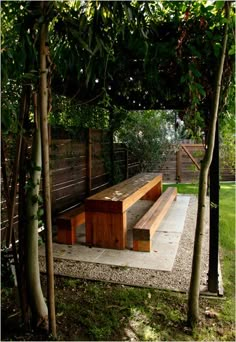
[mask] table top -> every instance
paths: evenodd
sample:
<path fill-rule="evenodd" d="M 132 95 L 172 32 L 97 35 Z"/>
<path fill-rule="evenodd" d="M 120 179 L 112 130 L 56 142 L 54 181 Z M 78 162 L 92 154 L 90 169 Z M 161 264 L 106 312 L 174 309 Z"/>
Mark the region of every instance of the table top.
<path fill-rule="evenodd" d="M 86 199 L 85 204 L 85 210 L 102 210 L 104 204 L 106 209 L 114 212 L 118 211 L 118 212 L 126 210 L 130 206 L 136 201 L 141 198 L 144 194 L 154 187 L 158 183 L 162 182 L 162 173 L 141 173 L 124 181 L 106 189 Z"/>

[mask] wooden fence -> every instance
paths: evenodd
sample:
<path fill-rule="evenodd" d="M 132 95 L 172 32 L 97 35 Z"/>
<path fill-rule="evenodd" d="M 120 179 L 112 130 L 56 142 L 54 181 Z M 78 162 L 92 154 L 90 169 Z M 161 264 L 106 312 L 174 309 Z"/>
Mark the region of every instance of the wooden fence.
<path fill-rule="evenodd" d="M 77 204 L 82 201 L 88 196 L 103 189 L 112 183 L 121 181 L 137 173 L 138 167 L 138 162 L 128 158 L 127 150 L 123 144 L 112 144 L 109 132 L 95 129 L 88 129 L 79 132 L 80 139 L 76 138 L 72 138 L 68 139 L 62 138 L 56 134 L 52 135 L 51 146 L 51 181 L 52 187 L 51 191 L 52 197 L 52 212 L 56 213 L 64 209 Z"/>
<path fill-rule="evenodd" d="M 64 132 L 59 130 L 52 131 L 51 138 L 51 148 L 50 152 L 52 209 L 53 218 L 55 218 L 57 213 L 65 209 L 76 205 L 83 201 L 86 197 L 96 192 L 100 191 L 114 182 L 119 182 L 136 174 L 139 172 L 139 165 L 138 161 L 133 159 L 123 144 L 112 144 L 109 132 L 95 129 L 84 129 L 75 133 L 71 136 Z M 199 144 L 182 144 L 176 153 L 171 154 L 170 158 L 160 167 L 152 171 L 163 173 L 163 182 L 197 182 L 199 174 L 198 165 L 199 167 L 204 151 L 204 146 Z M 1 226 L 1 236 L 3 242 L 7 224 L 6 203 L 2 193 L 1 204 L 1 211 L 2 215 Z M 234 170 L 221 169 L 221 180 L 234 180 Z M 17 196 L 16 210 L 14 221 L 14 228 L 16 229 L 18 222 L 18 198 Z"/>
<path fill-rule="evenodd" d="M 54 220 L 57 213 L 67 208 L 72 207 L 80 203 L 88 196 L 103 189 L 111 184 L 112 181 L 117 182 L 121 181 L 137 173 L 138 171 L 138 162 L 134 161 L 128 157 L 127 150 L 123 144 L 112 144 L 109 132 L 95 129 L 83 129 L 70 135 L 59 129 L 51 132 L 50 156 L 52 212 Z M 1 241 L 5 241 L 5 236 L 7 224 L 7 213 L 6 202 L 4 198 L 3 186 L 2 185 L 1 204 Z M 13 229 L 17 232 L 18 220 L 18 196 L 17 194 Z"/>
<path fill-rule="evenodd" d="M 161 167 L 157 168 L 156 172 L 157 171 L 162 173 L 163 175 L 164 182 L 168 182 L 191 183 L 198 182 L 199 176 L 200 165 L 204 154 L 204 144 L 194 144 L 185 142 L 185 143 L 180 145 L 178 150 L 176 154 L 172 154 Z M 220 181 L 235 181 L 235 170 L 228 167 L 223 166 L 223 160 L 220 160 Z"/>

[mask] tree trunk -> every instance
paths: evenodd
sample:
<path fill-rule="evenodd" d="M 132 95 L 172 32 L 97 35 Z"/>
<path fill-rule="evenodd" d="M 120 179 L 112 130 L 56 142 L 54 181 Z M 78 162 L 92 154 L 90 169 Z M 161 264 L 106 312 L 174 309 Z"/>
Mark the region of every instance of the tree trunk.
<path fill-rule="evenodd" d="M 26 161 L 26 155 L 27 147 L 22 131 L 21 131 L 18 138 L 21 142 L 17 149 L 16 154 L 18 153 L 21 155 L 14 158 L 21 163 L 17 167 L 19 170 L 19 191 L 18 189 L 19 197 L 18 218 L 19 216 L 18 231 L 19 247 L 17 252 L 15 241 L 15 232 L 11 226 L 12 231 L 9 236 L 12 246 L 18 291 L 22 318 L 23 323 L 26 330 L 30 329 L 30 310 L 26 285 L 25 260 L 25 253 L 26 249 L 24 240 L 25 236 L 25 215 L 25 190 L 26 168 L 25 169 Z M 13 224 L 12 215 L 14 216 L 15 207 L 12 204 L 12 196 L 14 192 L 10 192 L 10 182 L 11 176 L 7 174 L 6 167 L 5 144 L 3 140 L 1 148 L 2 152 L 2 166 L 3 188 L 4 190 L 7 208 L 9 225 Z M 19 119 L 20 123 L 19 125 L 25 130 L 25 123 L 28 119 L 30 103 L 31 88 L 28 86 L 23 86 L 21 98 Z M 15 168 L 12 172 L 14 176 L 12 176 L 12 184 L 14 184 L 13 178 L 18 179 L 17 170 Z"/>
<path fill-rule="evenodd" d="M 43 15 L 45 20 L 40 27 L 40 104 L 41 126 L 42 140 L 43 180 L 43 188 L 44 216 L 45 220 L 44 220 L 46 232 L 46 257 L 47 279 L 47 294 L 49 314 L 49 333 L 56 339 L 56 322 L 55 307 L 54 284 L 53 255 L 52 235 L 51 204 L 50 170 L 49 159 L 49 145 L 48 122 L 48 92 L 47 75 L 48 71 L 47 66 L 47 60 L 48 50 L 46 42 L 47 42 L 48 23 L 46 22 L 46 18 L 48 6 L 48 1 L 41 1 L 40 4 Z"/>
<path fill-rule="evenodd" d="M 196 225 L 192 269 L 188 301 L 188 322 L 193 328 L 199 320 L 199 300 L 200 286 L 201 266 L 202 242 L 204 231 L 204 222 L 206 206 L 207 183 L 208 179 L 208 174 L 213 154 L 217 119 L 218 117 L 218 112 L 223 71 L 226 49 L 228 34 L 228 22 L 225 26 L 221 57 L 215 87 L 215 94 L 209 126 L 207 141 L 207 147 L 201 167 L 199 179 L 198 202 L 197 220 Z M 228 20 L 229 17 L 229 11 L 230 3 L 226 2 L 225 5 L 225 15 Z"/>
<path fill-rule="evenodd" d="M 32 146 L 32 154 L 31 163 L 32 167 L 31 176 L 28 182 L 27 188 L 28 186 L 26 205 L 27 228 L 26 231 L 26 240 L 27 252 L 26 263 L 27 285 L 30 304 L 32 315 L 32 322 L 34 327 L 39 327 L 48 330 L 48 311 L 41 288 L 38 255 L 38 215 L 39 203 L 38 199 L 40 187 L 40 183 L 42 163 L 41 144 L 41 133 L 36 118 L 36 125 L 34 138 Z"/>

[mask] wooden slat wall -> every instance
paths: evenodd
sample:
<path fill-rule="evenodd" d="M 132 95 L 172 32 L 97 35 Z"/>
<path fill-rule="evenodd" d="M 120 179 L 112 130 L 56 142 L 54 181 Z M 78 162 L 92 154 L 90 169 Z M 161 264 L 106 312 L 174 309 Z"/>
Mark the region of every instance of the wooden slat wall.
<path fill-rule="evenodd" d="M 52 205 L 53 219 L 57 213 L 79 203 L 89 195 L 88 188 L 88 182 L 92 183 L 91 193 L 99 191 L 103 189 L 109 185 L 109 174 L 107 170 L 107 163 L 104 158 L 109 158 L 109 147 L 108 132 L 99 130 L 87 129 L 82 130 L 72 136 L 60 129 L 52 131 L 52 136 L 50 152 L 51 182 Z M 5 241 L 5 235 L 7 223 L 6 206 L 3 193 L 1 199 L 1 241 Z M 14 228 L 17 233 L 18 219 L 18 202 L 15 211 L 14 224 Z M 89 148 L 89 133 L 91 138 L 91 157 L 88 152 Z M 92 165 L 92 171 L 90 174 L 87 166 Z M 89 157 L 91 158 L 91 165 L 88 162 Z"/>
<path fill-rule="evenodd" d="M 176 182 L 176 180 L 182 183 L 187 183 L 198 182 L 199 176 L 199 171 L 193 163 L 189 157 L 183 150 L 180 146 L 179 150 L 176 154 L 172 154 L 168 159 L 163 165 L 162 167 L 156 169 L 155 171 L 163 173 L 163 182 Z M 201 144 L 193 144 L 185 144 L 186 147 L 191 154 L 200 166 L 204 153 L 204 146 Z M 231 170 L 222 166 L 224 164 L 220 160 L 220 173 L 221 181 L 235 181 L 235 170 Z M 177 162 L 179 157 L 179 163 Z"/>
<path fill-rule="evenodd" d="M 51 164 L 52 204 L 53 218 L 59 212 L 77 204 L 84 200 L 89 195 L 102 190 L 108 186 L 110 181 L 111 153 L 108 132 L 99 130 L 88 129 L 80 132 L 72 137 L 68 137 L 68 134 L 62 131 L 57 131 L 52 133 L 50 160 Z M 152 171 L 163 173 L 163 182 L 176 182 L 176 176 L 179 175 L 179 181 L 183 182 L 198 182 L 199 172 L 185 152 L 180 148 L 178 159 L 176 154 L 171 155 L 161 168 L 158 168 Z M 113 155 L 114 161 L 114 181 L 118 182 L 131 177 L 139 172 L 139 163 L 127 151 L 123 144 L 114 144 L 114 151 Z M 190 144 L 185 145 L 199 165 L 202 158 L 204 150 L 202 145 Z M 5 238 L 5 228 L 7 223 L 6 206 L 4 198 L 4 194 L 1 195 L 1 234 L 2 242 Z M 221 180 L 235 181 L 235 171 L 221 168 Z M 14 220 L 14 228 L 17 228 L 18 220 L 18 200 L 17 202 Z M 91 170 L 88 169 L 91 165 Z"/>
<path fill-rule="evenodd" d="M 52 193 L 52 207 L 53 213 L 63 210 L 80 202 L 87 196 L 95 191 L 98 191 L 109 184 L 109 174 L 105 160 L 109 159 L 109 147 L 108 132 L 94 129 L 88 129 L 85 134 L 80 135 L 80 140 L 72 139 L 53 139 L 51 145 L 51 161 Z M 91 148 L 89 153 L 88 144 L 90 140 Z M 91 172 L 87 169 L 91 164 Z M 88 181 L 90 184 L 90 189 L 88 186 Z"/>
<path fill-rule="evenodd" d="M 51 179 L 52 187 L 51 191 L 52 197 L 52 209 L 53 213 L 57 212 L 73 205 L 77 202 L 79 203 L 85 196 L 86 192 L 86 142 L 81 142 L 70 139 L 53 139 L 51 143 Z"/>

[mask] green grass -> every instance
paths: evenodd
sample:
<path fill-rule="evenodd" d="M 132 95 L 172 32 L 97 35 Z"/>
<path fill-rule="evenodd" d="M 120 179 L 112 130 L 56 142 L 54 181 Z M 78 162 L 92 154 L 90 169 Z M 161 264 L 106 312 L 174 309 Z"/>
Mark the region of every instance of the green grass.
<path fill-rule="evenodd" d="M 222 269 L 223 279 L 224 286 L 226 299 L 223 312 L 224 320 L 230 322 L 234 321 L 235 317 L 235 307 L 234 303 L 235 297 L 235 188 L 235 184 L 231 183 L 222 183 L 220 190 L 220 241 L 222 261 L 223 265 Z"/>
<path fill-rule="evenodd" d="M 192 194 L 197 195 L 198 191 L 198 185 L 197 183 L 193 183 L 191 184 L 164 184 L 163 186 L 163 190 L 170 186 L 173 187 L 177 187 L 177 189 L 178 193 L 185 194 Z"/>

